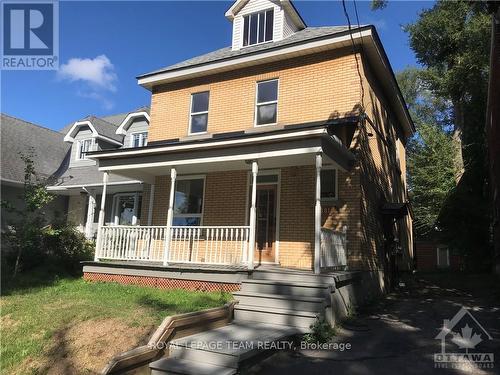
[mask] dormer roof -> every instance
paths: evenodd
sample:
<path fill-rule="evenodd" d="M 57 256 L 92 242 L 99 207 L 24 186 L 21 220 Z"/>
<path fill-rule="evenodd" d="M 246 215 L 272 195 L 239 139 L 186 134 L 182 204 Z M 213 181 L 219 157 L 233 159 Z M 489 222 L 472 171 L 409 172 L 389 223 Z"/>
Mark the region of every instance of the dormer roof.
<path fill-rule="evenodd" d="M 83 127 L 89 127 L 92 133 L 93 138 L 101 139 L 107 142 L 121 146 L 123 141 L 123 136 L 116 134 L 117 127 L 118 126 L 110 122 L 106 121 L 101 118 L 92 115 L 86 117 L 83 119 L 75 122 L 71 127 L 64 137 L 64 141 L 72 143 L 74 142 L 74 138 L 82 126 Z"/>
<path fill-rule="evenodd" d="M 299 30 L 303 29 L 307 27 L 304 21 L 293 4 L 291 0 L 276 0 L 272 2 L 276 2 L 279 3 L 290 18 L 294 24 Z M 234 18 L 239 12 L 250 0 L 236 0 L 232 5 L 225 13 L 226 18 L 232 22 Z"/>
<path fill-rule="evenodd" d="M 116 130 L 115 134 L 125 135 L 129 127 L 135 119 L 142 117 L 146 118 L 146 119 L 149 124 L 150 120 L 150 111 L 149 107 L 145 106 L 145 107 L 138 108 L 138 109 L 127 114 L 127 115 L 120 124 L 120 125 Z"/>

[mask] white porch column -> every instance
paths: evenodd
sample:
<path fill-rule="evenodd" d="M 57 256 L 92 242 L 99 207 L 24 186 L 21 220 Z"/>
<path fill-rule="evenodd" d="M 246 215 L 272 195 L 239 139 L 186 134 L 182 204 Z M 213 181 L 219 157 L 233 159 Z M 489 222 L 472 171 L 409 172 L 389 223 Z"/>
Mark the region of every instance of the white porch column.
<path fill-rule="evenodd" d="M 250 227 L 250 233 L 248 253 L 248 269 L 254 269 L 254 258 L 256 234 L 256 191 L 257 183 L 258 165 L 257 161 L 252 161 L 252 193 L 251 198 L 250 219 L 249 223 Z"/>
<path fill-rule="evenodd" d="M 85 236 L 87 239 L 91 239 L 93 235 L 93 227 L 95 212 L 96 203 L 96 199 L 95 192 L 93 191 L 87 191 L 89 199 L 88 200 L 88 205 L 86 222 L 85 231 Z"/>
<path fill-rule="evenodd" d="M 105 205 L 107 190 L 107 185 L 109 174 L 106 170 L 103 174 L 103 186 L 101 200 L 101 205 L 99 214 L 98 227 L 98 231 L 96 245 L 95 256 L 94 260 L 97 261 L 99 260 L 99 255 L 101 244 L 102 239 L 101 237 L 102 229 L 101 229 L 104 224 L 105 216 Z"/>
<path fill-rule="evenodd" d="M 151 184 L 150 187 L 149 203 L 148 210 L 148 218 L 147 225 L 150 226 L 152 225 L 153 209 L 154 202 L 155 184 Z"/>
<path fill-rule="evenodd" d="M 316 182 L 315 205 L 315 233 L 314 256 L 314 271 L 316 274 L 320 274 L 321 238 L 321 179 L 322 159 L 322 155 L 317 153 L 316 158 Z"/>
<path fill-rule="evenodd" d="M 175 193 L 175 186 L 177 173 L 175 168 L 171 168 L 171 182 L 170 187 L 169 204 L 167 218 L 167 224 L 165 240 L 164 259 L 163 263 L 165 266 L 168 265 L 169 254 L 171 239 L 171 229 L 173 221 L 173 209 Z"/>

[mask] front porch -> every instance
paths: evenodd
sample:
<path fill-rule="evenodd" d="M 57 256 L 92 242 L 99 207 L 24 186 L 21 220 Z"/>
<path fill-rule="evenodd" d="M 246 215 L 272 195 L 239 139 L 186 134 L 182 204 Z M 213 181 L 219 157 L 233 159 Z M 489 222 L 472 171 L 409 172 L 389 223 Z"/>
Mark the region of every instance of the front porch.
<path fill-rule="evenodd" d="M 141 150 L 92 153 L 91 157 L 99 159 L 99 167 L 104 173 L 103 183 L 104 197 L 109 175 L 114 174 L 143 181 L 145 185 L 143 196 L 141 225 L 104 225 L 105 202 L 101 200 L 95 262 L 114 261 L 161 265 L 226 266 L 252 270 L 258 266 L 269 265 L 312 270 L 316 273 L 326 270 L 344 270 L 347 265 L 347 228 L 343 225 L 325 228 L 322 207 L 330 207 L 338 200 L 339 172 L 350 168 L 353 157 L 335 136 L 330 136 L 324 127 L 311 130 L 296 129 L 278 134 L 250 135 L 232 140 L 212 140 L 152 146 Z"/>

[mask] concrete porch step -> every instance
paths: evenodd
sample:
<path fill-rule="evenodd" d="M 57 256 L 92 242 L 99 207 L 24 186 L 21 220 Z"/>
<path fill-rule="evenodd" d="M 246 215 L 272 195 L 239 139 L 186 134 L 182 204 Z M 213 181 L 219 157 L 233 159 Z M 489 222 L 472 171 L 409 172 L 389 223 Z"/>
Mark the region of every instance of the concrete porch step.
<path fill-rule="evenodd" d="M 316 312 L 275 308 L 263 306 L 257 306 L 237 304 L 234 310 L 234 321 L 238 323 L 247 322 L 263 322 L 270 323 L 274 325 L 278 325 L 290 327 L 294 327 L 301 333 L 308 332 L 310 325 L 314 323 L 318 316 L 324 316 L 324 311 Z"/>
<path fill-rule="evenodd" d="M 322 283 L 299 282 L 287 281 L 263 280 L 252 279 L 242 280 L 241 287 L 241 292 L 248 292 L 266 294 L 290 295 L 299 296 L 324 298 L 328 297 L 330 293 L 330 284 Z"/>
<path fill-rule="evenodd" d="M 170 358 L 178 359 L 237 369 L 241 363 L 266 350 L 262 343 L 271 343 L 287 339 L 299 333 L 298 329 L 289 326 L 239 321 L 234 321 L 233 323 L 226 326 L 171 341 L 169 349 L 170 353 Z"/>
<path fill-rule="evenodd" d="M 151 370 L 151 375 L 217 375 L 232 375 L 237 373 L 237 369 L 213 365 L 211 364 L 174 358 L 163 358 L 151 363 L 149 366 Z"/>
<path fill-rule="evenodd" d="M 321 297 L 313 297 L 290 295 L 268 294 L 249 292 L 236 292 L 232 294 L 240 303 L 240 305 L 258 306 L 276 308 L 291 310 L 309 311 L 318 313 L 328 306 L 326 299 Z"/>

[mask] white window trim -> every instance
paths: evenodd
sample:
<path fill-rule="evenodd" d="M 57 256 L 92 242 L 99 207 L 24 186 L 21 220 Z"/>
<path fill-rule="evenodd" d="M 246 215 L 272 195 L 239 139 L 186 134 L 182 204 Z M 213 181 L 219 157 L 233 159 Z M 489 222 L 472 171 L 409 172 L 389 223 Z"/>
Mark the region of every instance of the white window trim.
<path fill-rule="evenodd" d="M 206 175 L 183 175 L 181 176 L 177 176 L 176 181 L 176 182 L 182 180 L 195 180 L 202 179 L 203 181 L 203 191 L 202 202 L 201 213 L 197 214 L 189 214 L 191 213 L 183 214 L 177 214 L 173 213 L 173 218 L 198 217 L 200 218 L 200 222 L 199 226 L 203 226 L 203 219 L 205 203 L 206 183 Z M 174 192 L 174 208 L 175 206 L 175 190 Z M 174 188 L 176 189 L 176 185 Z"/>
<path fill-rule="evenodd" d="M 241 37 L 240 48 L 245 48 L 249 47 L 273 42 L 275 39 L 275 34 L 274 29 L 276 18 L 277 10 L 273 7 L 262 10 L 260 10 L 242 15 L 241 18 Z M 244 23 L 245 17 L 249 16 L 250 17 L 254 14 L 258 14 L 264 12 L 265 15 L 264 24 L 266 28 L 266 25 L 267 11 L 271 11 L 269 10 L 273 10 L 273 22 L 272 27 L 273 31 L 273 35 L 271 39 L 267 41 L 259 42 L 252 44 L 247 44 L 245 47 L 244 42 Z M 264 36 L 266 32 L 266 31 L 265 27 L 264 30 Z M 250 37 L 250 29 L 249 32 L 248 37 Z M 257 40 L 258 38 L 258 30 L 257 32 Z M 258 24 L 257 26 L 257 31 L 258 29 Z"/>
<path fill-rule="evenodd" d="M 87 156 L 88 155 L 83 155 L 83 158 L 80 154 L 81 146 L 83 142 L 91 140 L 89 141 L 91 142 L 89 151 L 93 151 L 93 150 L 95 143 L 95 138 L 86 138 L 77 141 L 76 160 L 80 161 L 85 160 L 89 160 Z"/>
<path fill-rule="evenodd" d="M 278 122 L 278 111 L 279 89 L 279 78 L 272 78 L 274 79 L 269 79 L 256 82 L 255 98 L 254 119 L 254 127 L 260 127 L 276 125 Z M 258 103 L 258 96 L 259 84 L 261 83 L 270 82 L 272 81 L 276 81 L 278 82 L 277 87 L 277 99 L 274 101 L 270 101 L 266 102 Z M 257 111 L 259 106 L 267 105 L 269 104 L 276 104 L 276 122 L 263 124 L 257 124 Z"/>
<path fill-rule="evenodd" d="M 193 135 L 206 134 L 208 130 L 208 124 L 210 101 L 210 92 L 211 91 L 207 90 L 205 91 L 195 92 L 191 93 L 190 103 L 189 114 L 189 128 L 188 135 Z M 208 101 L 208 110 L 206 111 L 196 112 L 192 112 L 193 104 L 193 96 L 197 94 L 201 94 L 202 93 L 208 93 L 209 96 Z M 207 119 L 206 130 L 201 132 L 192 132 L 192 120 L 193 116 L 198 115 L 202 115 L 200 114 L 205 114 L 207 115 Z"/>
<path fill-rule="evenodd" d="M 139 196 L 142 196 L 142 193 L 138 192 L 134 192 L 136 193 L 118 193 L 113 195 L 112 202 L 112 214 L 111 221 L 112 225 L 119 225 L 118 206 L 117 204 L 119 197 L 128 196 L 133 196 L 134 198 L 134 211 L 132 221 L 132 225 L 137 225 L 138 219 L 138 206 Z"/>
<path fill-rule="evenodd" d="M 335 172 L 335 197 L 331 197 L 321 198 L 321 201 L 324 202 L 338 201 L 339 192 L 338 189 L 338 177 L 339 173 L 338 172 L 338 168 L 337 168 L 333 166 L 328 166 L 328 165 L 322 167 L 321 171 L 330 170 L 334 170 Z"/>
<path fill-rule="evenodd" d="M 130 147 L 135 147 L 134 144 L 134 136 L 137 135 L 141 135 L 140 140 L 143 141 L 144 135 L 145 133 L 146 135 L 146 143 L 143 145 L 137 147 L 143 147 L 147 146 L 147 139 L 148 131 L 138 131 L 130 133 Z"/>
<path fill-rule="evenodd" d="M 437 268 L 449 268 L 450 266 L 450 252 L 448 247 L 446 246 L 438 246 L 436 249 L 436 264 Z M 440 259 L 439 254 L 441 249 L 446 249 L 446 263 L 445 265 L 441 265 L 439 262 Z"/>

